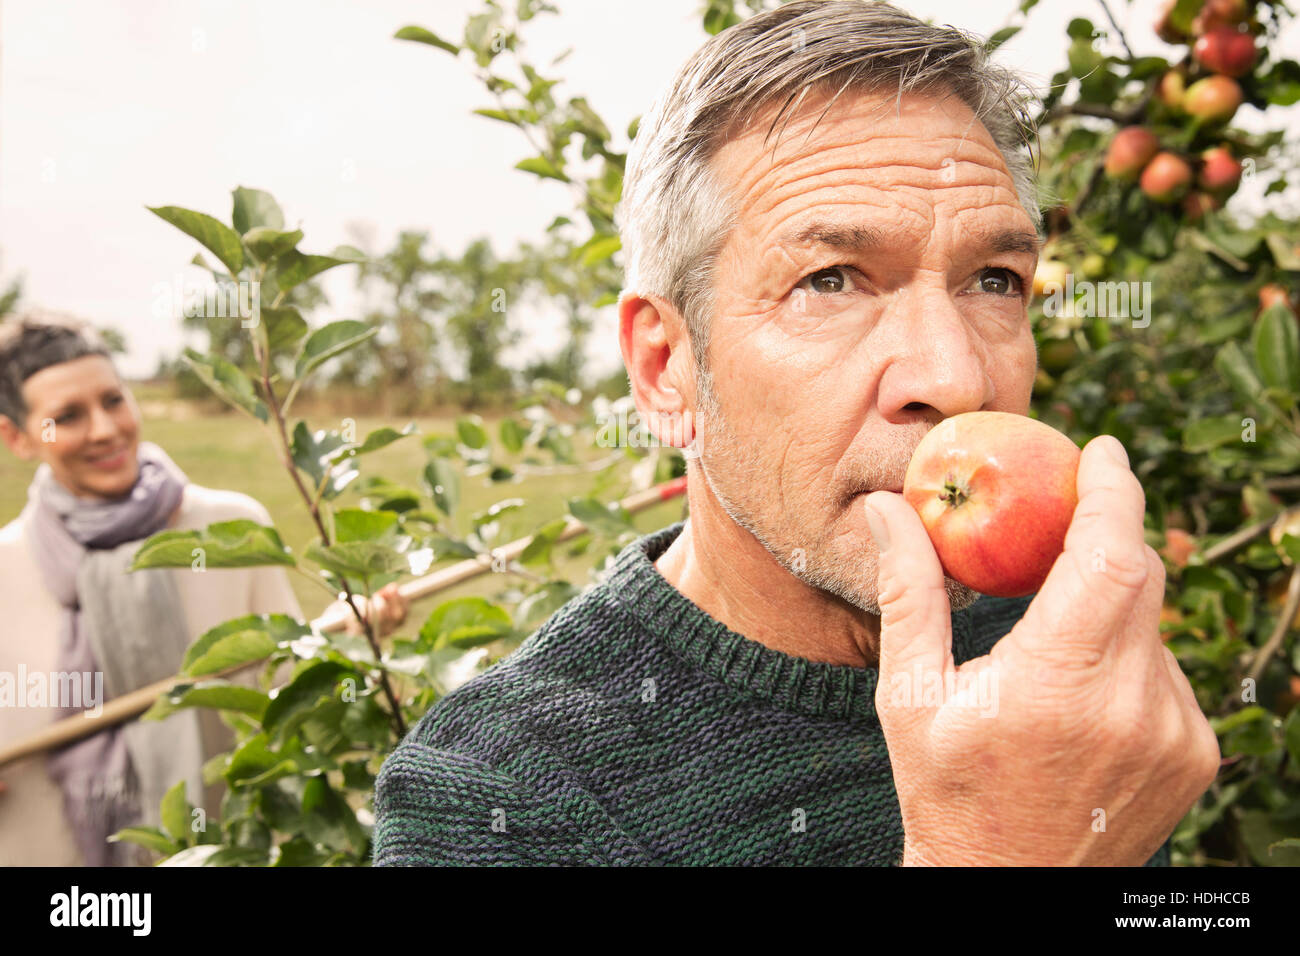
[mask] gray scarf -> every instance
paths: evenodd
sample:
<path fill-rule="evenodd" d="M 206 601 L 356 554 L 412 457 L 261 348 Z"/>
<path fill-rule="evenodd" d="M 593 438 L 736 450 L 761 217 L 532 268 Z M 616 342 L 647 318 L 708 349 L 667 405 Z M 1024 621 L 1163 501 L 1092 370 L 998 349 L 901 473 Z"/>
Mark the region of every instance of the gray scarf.
<path fill-rule="evenodd" d="M 139 475 L 129 494 L 109 502 L 79 499 L 55 480 L 48 465 L 40 465 L 29 489 L 27 537 L 46 586 L 64 608 L 59 637 L 57 669 L 63 675 L 103 675 L 101 703 L 176 673 L 190 640 L 172 569 L 155 569 L 126 573 L 142 539 L 164 529 L 181 500 L 187 477 L 156 444 L 141 442 L 138 446 Z M 65 814 L 86 866 L 126 865 L 141 859 L 130 844 L 107 844 L 106 838 L 120 828 L 142 822 L 158 825 L 160 800 L 170 785 L 185 778 L 192 802 L 202 796 L 202 750 L 197 713 L 186 710 L 161 721 L 136 721 L 117 725 L 50 753 L 47 759 L 48 772 L 63 792 Z M 62 717 L 75 716 L 87 707 L 84 698 L 80 707 L 69 701 L 51 701 Z"/>

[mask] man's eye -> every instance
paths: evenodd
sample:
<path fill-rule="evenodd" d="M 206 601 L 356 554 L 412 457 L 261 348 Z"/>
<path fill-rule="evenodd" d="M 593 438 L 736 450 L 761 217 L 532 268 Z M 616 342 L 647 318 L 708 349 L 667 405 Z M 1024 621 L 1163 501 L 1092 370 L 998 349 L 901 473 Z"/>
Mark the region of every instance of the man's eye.
<path fill-rule="evenodd" d="M 991 294 L 1002 295 L 1020 295 L 1022 290 L 1022 282 L 1020 276 L 1009 269 L 997 267 L 990 267 L 981 271 L 977 281 L 978 291 Z"/>
<path fill-rule="evenodd" d="M 803 278 L 796 287 L 820 295 L 834 294 L 850 290 L 852 284 L 846 268 L 837 266 L 819 270 Z"/>
<path fill-rule="evenodd" d="M 105 398 L 104 403 L 105 407 L 114 407 L 123 401 L 123 397 L 119 394 L 115 394 Z"/>

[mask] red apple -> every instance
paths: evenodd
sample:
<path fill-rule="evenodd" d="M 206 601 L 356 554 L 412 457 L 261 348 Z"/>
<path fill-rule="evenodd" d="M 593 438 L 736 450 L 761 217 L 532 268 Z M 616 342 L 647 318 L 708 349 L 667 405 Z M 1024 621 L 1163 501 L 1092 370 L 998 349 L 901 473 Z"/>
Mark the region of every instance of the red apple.
<path fill-rule="evenodd" d="M 1183 209 L 1185 214 L 1191 222 L 1198 222 L 1207 212 L 1222 208 L 1222 202 L 1214 196 L 1205 192 L 1195 191 L 1188 194 L 1183 201 Z"/>
<path fill-rule="evenodd" d="M 1157 85 L 1156 96 L 1163 104 L 1173 110 L 1181 110 L 1182 102 L 1186 90 L 1185 77 L 1178 70 L 1168 70 L 1161 78 Z"/>
<path fill-rule="evenodd" d="M 1214 73 L 1232 77 L 1240 77 L 1249 72 L 1255 60 L 1256 50 L 1253 36 L 1229 26 L 1222 26 L 1211 30 L 1198 39 L 1193 48 L 1193 57 L 1203 66 Z"/>
<path fill-rule="evenodd" d="M 1159 150 L 1159 142 L 1155 135 L 1143 126 L 1129 126 L 1119 131 L 1110 143 L 1105 161 L 1105 173 L 1114 178 L 1128 180 L 1135 180 L 1143 168 Z"/>
<path fill-rule="evenodd" d="M 1140 179 L 1140 188 L 1148 197 L 1157 202 L 1173 202 L 1181 198 L 1190 186 L 1193 176 L 1191 166 L 1183 159 L 1172 152 L 1160 152 L 1143 169 Z"/>
<path fill-rule="evenodd" d="M 1203 189 L 1218 193 L 1229 193 L 1236 189 L 1242 175 L 1242 164 L 1235 158 L 1227 147 L 1214 147 L 1202 153 L 1202 165 L 1197 178 L 1198 185 Z"/>
<path fill-rule="evenodd" d="M 1038 591 L 1060 552 L 1077 503 L 1076 474 L 1081 451 L 1069 438 L 1044 423 L 1021 415 L 982 411 L 955 415 L 931 429 L 914 451 L 904 479 L 903 496 L 919 514 L 946 574 L 980 593 L 1006 597 L 1026 595 Z"/>
<path fill-rule="evenodd" d="M 1205 123 L 1220 123 L 1229 121 L 1243 101 L 1242 90 L 1235 80 L 1227 76 L 1215 75 L 1197 81 L 1190 86 L 1183 98 L 1182 107 L 1184 111 Z"/>
<path fill-rule="evenodd" d="M 1217 28 L 1234 26 L 1246 20 L 1250 14 L 1246 0 L 1206 0 L 1200 11 L 1192 20 L 1191 29 L 1193 35 L 1198 37 Z"/>
<path fill-rule="evenodd" d="M 1168 528 L 1166 532 L 1166 543 L 1159 553 L 1168 559 L 1171 563 L 1180 568 L 1188 565 L 1190 558 L 1197 550 L 1197 546 L 1195 538 L 1185 530 L 1177 528 Z"/>

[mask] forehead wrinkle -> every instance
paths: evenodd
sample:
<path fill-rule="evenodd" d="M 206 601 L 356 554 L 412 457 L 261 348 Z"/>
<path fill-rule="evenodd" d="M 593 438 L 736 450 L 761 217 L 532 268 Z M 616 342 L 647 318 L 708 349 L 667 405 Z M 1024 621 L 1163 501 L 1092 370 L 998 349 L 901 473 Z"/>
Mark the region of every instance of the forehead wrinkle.
<path fill-rule="evenodd" d="M 819 180 L 845 173 L 865 175 L 850 182 L 839 181 L 829 185 L 839 188 L 850 186 L 879 189 L 907 186 L 929 189 L 965 188 L 972 186 L 1000 186 L 1014 194 L 1014 184 L 1004 165 L 991 166 L 982 160 L 996 157 L 996 151 L 981 150 L 985 155 L 963 158 L 954 163 L 946 162 L 962 149 L 943 151 L 939 143 L 933 141 L 933 162 L 897 162 L 895 153 L 887 148 L 895 141 L 918 142 L 912 137 L 889 137 L 876 140 L 881 154 L 879 160 L 863 162 L 861 155 L 848 161 L 832 154 L 861 147 L 862 143 L 847 143 L 784 159 L 756 175 L 754 169 L 761 157 L 745 166 L 736 178 L 741 197 L 754 197 L 740 203 L 741 212 L 769 213 L 785 198 L 782 194 L 795 190 L 805 192 Z M 960 169 L 964 181 L 950 183 L 932 182 L 935 173 L 943 175 L 951 169 Z M 900 170 L 910 175 L 888 175 Z M 765 187 L 764 182 L 779 178 Z M 966 140 L 967 145 L 979 145 Z"/>

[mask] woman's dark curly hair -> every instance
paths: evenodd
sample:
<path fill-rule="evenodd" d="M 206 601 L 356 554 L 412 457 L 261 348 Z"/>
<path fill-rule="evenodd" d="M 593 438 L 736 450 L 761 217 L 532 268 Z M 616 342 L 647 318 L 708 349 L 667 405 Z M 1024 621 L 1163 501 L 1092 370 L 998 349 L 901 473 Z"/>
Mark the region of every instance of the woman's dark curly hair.
<path fill-rule="evenodd" d="M 21 428 L 25 427 L 27 410 L 22 394 L 22 385 L 30 376 L 47 367 L 90 355 L 101 355 L 111 360 L 109 349 L 90 325 L 72 320 L 29 315 L 9 320 L 0 325 L 0 414 L 8 417 Z"/>

